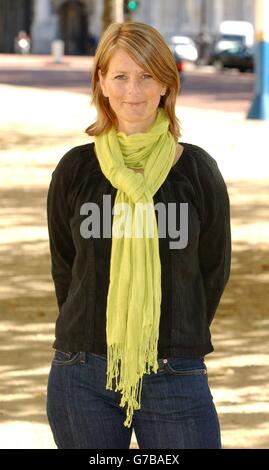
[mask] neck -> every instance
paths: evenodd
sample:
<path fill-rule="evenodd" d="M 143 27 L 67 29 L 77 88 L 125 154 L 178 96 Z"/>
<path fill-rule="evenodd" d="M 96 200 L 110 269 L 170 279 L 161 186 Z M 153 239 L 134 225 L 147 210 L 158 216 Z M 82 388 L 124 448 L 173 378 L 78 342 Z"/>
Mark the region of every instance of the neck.
<path fill-rule="evenodd" d="M 126 135 L 130 135 L 140 133 L 146 133 L 150 128 L 154 122 L 156 118 L 157 112 L 156 112 L 150 117 L 151 118 L 146 120 L 146 122 L 125 122 L 120 122 L 119 120 L 119 126 L 118 124 L 117 132 L 122 132 L 126 134 Z"/>

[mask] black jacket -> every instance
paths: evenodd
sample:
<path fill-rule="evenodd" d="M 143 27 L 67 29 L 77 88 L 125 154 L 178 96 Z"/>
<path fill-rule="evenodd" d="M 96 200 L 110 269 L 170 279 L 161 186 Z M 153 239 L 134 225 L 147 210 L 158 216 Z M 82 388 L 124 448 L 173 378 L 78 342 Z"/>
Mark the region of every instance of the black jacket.
<path fill-rule="evenodd" d="M 230 273 L 231 251 L 230 216 L 229 199 L 226 186 L 215 160 L 200 147 L 182 142 L 184 149 L 181 157 L 170 171 L 165 181 L 154 196 L 155 213 L 158 221 L 157 202 L 176 203 L 176 212 L 177 228 L 180 228 L 179 212 L 181 203 L 188 203 L 188 243 L 184 249 L 171 249 L 169 244 L 171 240 L 169 232 L 165 238 L 159 238 L 162 279 L 162 296 L 158 351 L 158 357 L 180 356 L 185 357 L 203 356 L 213 350 L 209 328 L 219 303 Z M 106 302 L 108 290 L 111 248 L 111 238 L 102 238 L 102 227 L 103 195 L 111 195 L 111 207 L 113 207 L 117 189 L 113 187 L 103 174 L 91 143 L 73 148 L 61 158 L 53 173 L 48 192 L 47 211 L 51 258 L 51 272 L 54 283 L 59 310 L 56 326 L 54 348 L 66 351 L 86 351 L 106 355 Z M 87 202 L 95 202 L 100 210 L 101 229 L 100 237 L 84 238 L 80 232 L 81 224 L 90 214 L 81 215 L 81 206 Z"/>

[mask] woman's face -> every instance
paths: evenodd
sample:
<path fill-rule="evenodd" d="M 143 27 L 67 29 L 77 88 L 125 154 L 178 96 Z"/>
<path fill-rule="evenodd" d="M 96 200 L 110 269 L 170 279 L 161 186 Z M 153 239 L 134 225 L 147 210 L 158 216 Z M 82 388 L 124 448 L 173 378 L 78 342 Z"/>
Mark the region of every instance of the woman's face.
<path fill-rule="evenodd" d="M 146 72 L 122 49 L 117 49 L 110 60 L 108 71 L 105 77 L 102 77 L 100 70 L 98 71 L 101 89 L 104 95 L 109 98 L 110 105 L 117 117 L 119 122 L 118 131 L 124 132 L 128 135 L 133 133 L 146 132 L 154 121 L 161 97 L 161 94 L 165 94 L 166 87 L 154 80 L 150 74 Z"/>

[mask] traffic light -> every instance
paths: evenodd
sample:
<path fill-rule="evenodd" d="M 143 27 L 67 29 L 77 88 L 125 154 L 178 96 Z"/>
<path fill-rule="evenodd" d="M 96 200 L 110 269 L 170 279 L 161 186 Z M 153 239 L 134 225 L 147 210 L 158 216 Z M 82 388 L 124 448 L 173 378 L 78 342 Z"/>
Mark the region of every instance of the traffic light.
<path fill-rule="evenodd" d="M 124 13 L 128 14 L 129 13 L 134 12 L 138 9 L 139 5 L 139 1 L 137 0 L 124 0 Z"/>
<path fill-rule="evenodd" d="M 128 1 L 128 9 L 131 11 L 136 11 L 138 7 L 139 2 L 138 1 L 130 0 L 132 1 Z"/>

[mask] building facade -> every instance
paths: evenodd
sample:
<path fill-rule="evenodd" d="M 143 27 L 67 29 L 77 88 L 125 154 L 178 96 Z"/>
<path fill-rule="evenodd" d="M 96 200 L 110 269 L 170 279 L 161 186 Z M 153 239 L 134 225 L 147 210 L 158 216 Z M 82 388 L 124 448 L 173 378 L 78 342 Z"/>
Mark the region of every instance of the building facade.
<path fill-rule="evenodd" d="M 0 0 L 0 52 L 14 53 L 14 39 L 20 30 L 25 30 L 31 38 L 32 45 L 31 52 L 38 54 L 47 54 L 51 52 L 51 44 L 54 39 L 63 39 L 65 46 L 65 54 L 80 55 L 94 53 L 96 41 L 100 36 L 101 30 L 103 6 L 103 0 Z M 180 34 L 195 37 L 203 30 L 210 34 L 216 34 L 219 23 L 224 20 L 242 20 L 249 21 L 254 25 L 254 0 L 140 0 L 140 6 L 133 15 L 133 21 L 140 21 L 150 24 L 156 28 L 167 38 L 172 35 Z"/>

